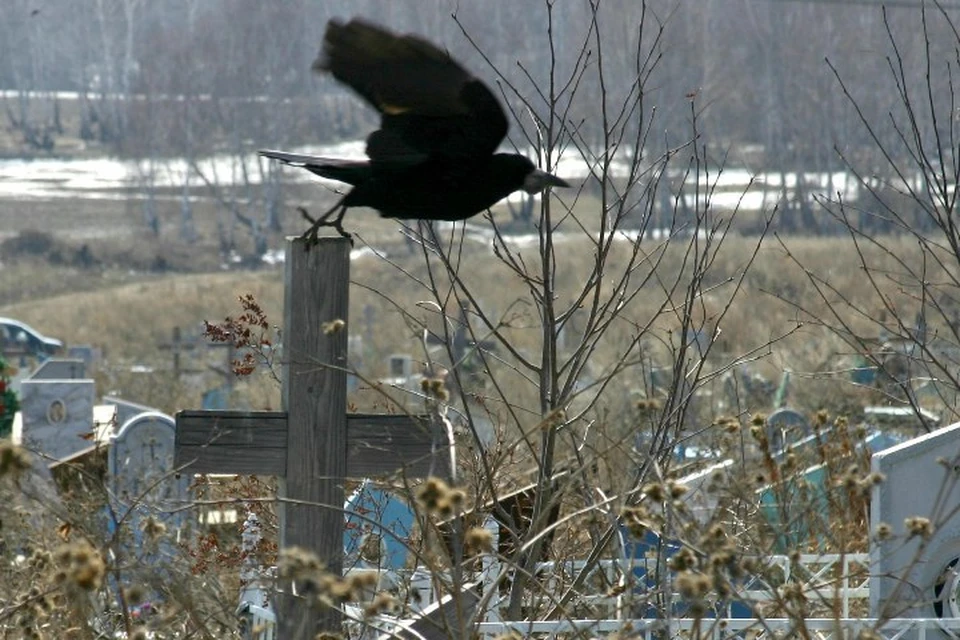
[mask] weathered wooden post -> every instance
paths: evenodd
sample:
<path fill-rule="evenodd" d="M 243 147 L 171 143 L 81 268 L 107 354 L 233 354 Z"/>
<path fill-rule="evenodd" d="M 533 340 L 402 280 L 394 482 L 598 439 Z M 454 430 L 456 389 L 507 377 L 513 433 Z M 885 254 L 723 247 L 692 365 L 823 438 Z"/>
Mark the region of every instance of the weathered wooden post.
<path fill-rule="evenodd" d="M 320 238 L 317 245 L 308 250 L 304 241 L 299 239 L 289 242 L 286 254 L 283 351 L 284 368 L 282 406 L 287 413 L 287 473 L 280 479 L 279 496 L 280 547 L 287 548 L 296 546 L 313 550 L 335 576 L 342 573 L 342 507 L 345 497 L 343 482 L 346 477 L 346 394 L 347 328 L 331 329 L 333 321 L 346 322 L 348 315 L 350 242 L 345 238 Z M 278 613 L 279 637 L 297 638 L 308 637 L 316 627 L 315 610 L 298 604 L 288 585 L 284 585 Z M 341 618 L 340 609 L 326 607 L 321 613 L 320 628 L 339 631 Z"/>
<path fill-rule="evenodd" d="M 273 475 L 280 477 L 280 548 L 298 546 L 315 552 L 333 574 L 342 571 L 344 478 L 376 475 L 402 469 L 410 477 L 451 474 L 452 459 L 448 431 L 425 417 L 346 414 L 347 327 L 333 322 L 348 320 L 349 242 L 346 238 L 324 238 L 308 251 L 302 239 L 292 240 L 287 247 L 285 274 L 285 305 L 283 337 L 283 412 L 183 411 L 177 414 L 175 463 L 189 473 L 225 473 Z M 340 632 L 341 611 L 332 607 L 319 612 L 283 584 L 278 613 L 278 639 L 312 639 L 318 629 Z"/>

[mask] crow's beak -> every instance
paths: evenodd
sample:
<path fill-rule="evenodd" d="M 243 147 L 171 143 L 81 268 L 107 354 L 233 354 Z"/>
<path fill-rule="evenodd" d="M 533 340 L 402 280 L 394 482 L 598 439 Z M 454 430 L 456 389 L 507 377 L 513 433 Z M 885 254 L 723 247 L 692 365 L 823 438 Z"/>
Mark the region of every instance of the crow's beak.
<path fill-rule="evenodd" d="M 535 169 L 526 176 L 523 183 L 523 190 L 532 194 L 540 192 L 550 186 L 565 187 L 571 186 L 567 182 L 560 178 L 551 174 L 538 169 Z"/>

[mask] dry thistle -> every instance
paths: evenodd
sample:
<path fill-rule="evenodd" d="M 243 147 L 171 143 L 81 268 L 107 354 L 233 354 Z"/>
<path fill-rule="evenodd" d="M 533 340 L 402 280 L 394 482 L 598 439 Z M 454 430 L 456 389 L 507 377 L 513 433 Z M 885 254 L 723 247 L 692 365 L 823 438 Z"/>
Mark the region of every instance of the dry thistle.
<path fill-rule="evenodd" d="M 449 392 L 447 389 L 443 378 L 423 378 L 421 381 L 421 389 L 426 395 L 437 399 L 444 402 L 449 399 Z"/>
<path fill-rule="evenodd" d="M 743 572 L 744 573 L 749 575 L 758 573 L 761 568 L 761 564 L 757 558 L 751 557 L 743 557 L 740 561 L 740 567 Z"/>
<path fill-rule="evenodd" d="M 695 600 L 689 603 L 688 608 L 689 615 L 695 618 L 702 618 L 708 611 L 707 603 L 703 600 Z"/>
<path fill-rule="evenodd" d="M 141 529 L 149 542 L 156 542 L 165 534 L 167 529 L 166 525 L 150 515 L 141 525 Z"/>
<path fill-rule="evenodd" d="M 656 502 L 663 502 L 666 498 L 666 492 L 664 486 L 659 483 L 648 483 L 641 488 L 641 492 L 649 499 Z"/>
<path fill-rule="evenodd" d="M 777 589 L 782 599 L 788 602 L 795 602 L 799 604 L 805 603 L 807 599 L 801 584 L 794 582 L 789 582 L 782 585 Z"/>
<path fill-rule="evenodd" d="M 308 578 L 314 579 L 324 566 L 313 552 L 297 546 L 280 549 L 278 565 L 281 578 L 300 580 Z"/>
<path fill-rule="evenodd" d="M 649 513 L 645 507 L 639 505 L 631 507 L 624 507 L 621 512 L 621 517 L 630 534 L 637 539 L 642 538 L 650 528 L 650 520 Z"/>
<path fill-rule="evenodd" d="M 441 516 L 448 517 L 460 511 L 463 505 L 466 496 L 465 492 L 459 489 L 451 489 L 443 500 L 438 503 L 437 510 Z"/>
<path fill-rule="evenodd" d="M 722 549 L 728 544 L 729 540 L 726 530 L 723 525 L 719 523 L 715 523 L 707 529 L 702 536 L 700 543 L 706 550 L 711 551 Z"/>
<path fill-rule="evenodd" d="M 727 434 L 735 434 L 741 430 L 741 426 L 739 422 L 736 418 L 730 417 L 725 417 L 720 419 L 719 424 Z"/>
<path fill-rule="evenodd" d="M 709 564 L 715 569 L 721 569 L 725 568 L 730 569 L 732 573 L 739 573 L 739 566 L 735 563 L 736 558 L 733 552 L 728 549 L 724 549 L 713 552 L 708 559 Z"/>
<path fill-rule="evenodd" d="M 557 428 L 563 423 L 567 416 L 562 408 L 555 408 L 546 415 L 537 426 L 536 429 L 542 431 L 548 431 Z"/>
<path fill-rule="evenodd" d="M 335 319 L 321 324 L 321 329 L 325 335 L 332 335 L 344 329 L 346 324 L 344 320 L 340 319 Z"/>
<path fill-rule="evenodd" d="M 785 456 L 782 465 L 783 470 L 788 473 L 792 472 L 796 470 L 798 466 L 798 458 L 794 452 L 790 451 Z"/>
<path fill-rule="evenodd" d="M 350 581 L 340 578 L 331 574 L 325 574 L 320 584 L 320 592 L 318 597 L 320 602 L 329 605 L 338 605 L 348 601 L 360 599 L 361 591 L 357 589 L 355 584 Z"/>
<path fill-rule="evenodd" d="M 375 587 L 379 584 L 379 574 L 375 571 L 356 571 L 349 574 L 345 580 L 350 586 L 352 591 L 356 592 Z"/>
<path fill-rule="evenodd" d="M 640 399 L 636 403 L 637 410 L 642 413 L 651 413 L 660 409 L 661 403 L 655 398 Z"/>
<path fill-rule="evenodd" d="M 492 532 L 482 527 L 472 527 L 465 532 L 464 539 L 464 545 L 467 551 L 472 554 L 491 553 L 493 549 L 494 538 Z"/>
<path fill-rule="evenodd" d="M 89 591 L 99 588 L 105 573 L 105 564 L 99 552 L 87 542 L 83 541 L 74 544 L 64 545 L 59 548 L 55 556 L 57 562 L 65 573 L 65 577 L 74 585 L 84 590 Z"/>
<path fill-rule="evenodd" d="M 0 477 L 10 475 L 16 478 L 25 471 L 29 469 L 31 465 L 31 456 L 24 448 L 16 445 L 9 441 L 4 441 L 0 443 Z"/>
<path fill-rule="evenodd" d="M 694 551 L 688 547 L 685 546 L 672 556 L 668 562 L 668 566 L 675 571 L 680 572 L 692 570 L 697 564 L 697 557 Z"/>
<path fill-rule="evenodd" d="M 933 526 L 929 518 L 917 516 L 905 518 L 905 527 L 910 537 L 918 536 L 927 539 L 933 534 Z"/>
<path fill-rule="evenodd" d="M 373 600 L 365 607 L 363 612 L 365 617 L 371 617 L 383 613 L 396 613 L 399 609 L 399 604 L 396 598 L 390 593 L 381 591 L 377 593 Z"/>
<path fill-rule="evenodd" d="M 417 501 L 429 512 L 434 512 L 444 516 L 448 516 L 460 510 L 466 497 L 464 491 L 457 489 L 451 489 L 442 479 L 430 476 L 418 490 L 417 495 Z"/>
<path fill-rule="evenodd" d="M 877 526 L 875 530 L 875 536 L 877 540 L 882 541 L 890 539 L 892 537 L 893 533 L 892 527 L 888 523 L 881 522 Z"/>
<path fill-rule="evenodd" d="M 671 499 L 677 499 L 681 497 L 688 492 L 689 488 L 673 480 L 670 480 L 667 485 Z"/>
<path fill-rule="evenodd" d="M 858 489 L 860 485 L 860 479 L 855 470 L 853 473 L 844 474 L 837 483 L 839 486 L 843 486 L 848 491 L 854 491 Z"/>
<path fill-rule="evenodd" d="M 696 600 L 704 598 L 710 591 L 713 587 L 713 579 L 710 575 L 695 571 L 688 570 L 677 573 L 675 584 L 677 590 L 683 598 L 690 600 Z"/>
<path fill-rule="evenodd" d="M 124 595 L 126 600 L 129 605 L 138 605 L 145 601 L 145 592 L 142 586 L 138 585 L 132 585 L 124 590 Z"/>
<path fill-rule="evenodd" d="M 439 502 L 446 494 L 450 489 L 442 479 L 430 476 L 418 490 L 417 495 L 417 499 L 428 511 L 432 511 L 436 509 Z"/>
<path fill-rule="evenodd" d="M 27 561 L 30 567 L 37 571 L 41 571 L 50 565 L 51 560 L 53 557 L 48 551 L 37 549 L 30 556 Z"/>
<path fill-rule="evenodd" d="M 722 490 L 726 485 L 727 477 L 723 471 L 718 470 L 711 474 L 706 488 L 707 492 L 714 493 Z"/>

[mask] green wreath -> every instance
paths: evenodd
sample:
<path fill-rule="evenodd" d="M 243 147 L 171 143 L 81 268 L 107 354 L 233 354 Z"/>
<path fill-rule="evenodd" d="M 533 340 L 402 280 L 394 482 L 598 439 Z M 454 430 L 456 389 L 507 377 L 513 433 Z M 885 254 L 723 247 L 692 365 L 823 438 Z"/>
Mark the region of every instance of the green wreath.
<path fill-rule="evenodd" d="M 9 371 L 5 360 L 0 356 L 0 438 L 8 438 L 11 434 L 14 417 L 19 408 L 19 402 L 17 396 L 12 387 L 9 377 Z"/>

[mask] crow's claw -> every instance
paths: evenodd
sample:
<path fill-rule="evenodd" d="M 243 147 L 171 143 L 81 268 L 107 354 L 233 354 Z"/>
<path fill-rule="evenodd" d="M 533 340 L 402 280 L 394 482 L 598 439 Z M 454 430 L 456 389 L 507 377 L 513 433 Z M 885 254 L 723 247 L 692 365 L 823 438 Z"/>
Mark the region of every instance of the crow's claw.
<path fill-rule="evenodd" d="M 319 243 L 319 229 L 322 227 L 332 227 L 343 237 L 349 239 L 352 248 L 354 245 L 354 240 L 351 234 L 345 231 L 342 226 L 342 214 L 332 221 L 328 221 L 327 218 L 335 209 L 328 212 L 323 216 L 318 219 L 316 219 L 309 214 L 305 208 L 301 207 L 296 207 L 300 213 L 311 225 L 309 229 L 300 236 L 305 242 L 307 250 Z"/>

